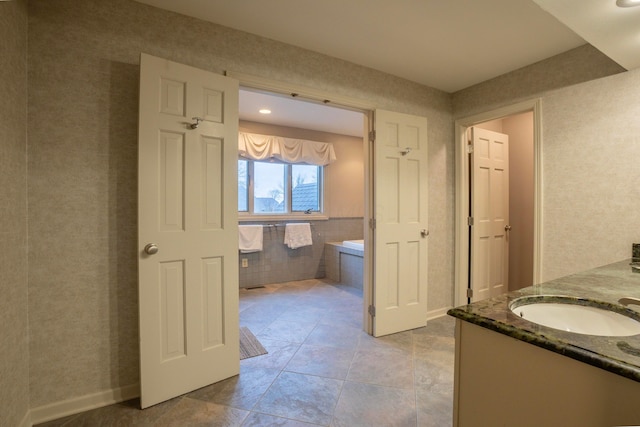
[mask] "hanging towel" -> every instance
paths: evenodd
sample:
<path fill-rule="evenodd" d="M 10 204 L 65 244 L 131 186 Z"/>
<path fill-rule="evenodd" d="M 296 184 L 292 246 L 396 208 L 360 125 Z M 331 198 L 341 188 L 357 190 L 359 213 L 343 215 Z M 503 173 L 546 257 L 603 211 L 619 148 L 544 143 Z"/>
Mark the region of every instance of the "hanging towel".
<path fill-rule="evenodd" d="M 312 239 L 310 225 L 309 223 L 287 223 L 285 228 L 285 232 L 284 243 L 286 245 L 291 249 L 295 249 L 306 246 L 312 245 Z"/>
<path fill-rule="evenodd" d="M 249 253 L 262 251 L 263 247 L 263 225 L 238 225 L 239 243 L 239 248 L 241 253 Z"/>

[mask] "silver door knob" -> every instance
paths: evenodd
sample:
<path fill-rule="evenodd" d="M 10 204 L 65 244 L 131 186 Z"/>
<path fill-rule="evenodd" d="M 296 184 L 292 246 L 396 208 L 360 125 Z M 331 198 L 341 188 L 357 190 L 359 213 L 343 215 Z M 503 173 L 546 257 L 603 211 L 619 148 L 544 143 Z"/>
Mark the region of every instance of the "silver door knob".
<path fill-rule="evenodd" d="M 423 229 L 419 232 L 421 233 L 421 237 L 425 238 L 426 237 L 429 235 L 429 231 L 425 229 Z"/>
<path fill-rule="evenodd" d="M 513 228 L 509 225 L 506 225 L 504 229 L 506 230 L 504 231 L 509 231 Z"/>
<path fill-rule="evenodd" d="M 147 254 L 152 255 L 157 253 L 159 249 L 157 245 L 153 243 L 150 243 L 145 246 L 144 251 Z"/>

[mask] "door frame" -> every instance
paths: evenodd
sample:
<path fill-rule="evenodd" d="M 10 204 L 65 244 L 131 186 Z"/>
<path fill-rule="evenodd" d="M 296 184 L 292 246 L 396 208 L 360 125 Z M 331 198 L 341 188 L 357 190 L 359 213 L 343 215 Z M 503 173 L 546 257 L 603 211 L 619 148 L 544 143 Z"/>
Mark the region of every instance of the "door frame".
<path fill-rule="evenodd" d="M 267 92 L 289 96 L 302 100 L 333 106 L 363 113 L 364 119 L 363 125 L 364 169 L 365 173 L 364 228 L 364 239 L 365 243 L 363 277 L 363 305 L 362 310 L 363 330 L 370 335 L 373 333 L 373 321 L 369 313 L 368 307 L 373 304 L 373 252 L 374 248 L 373 233 L 368 223 L 370 219 L 374 217 L 373 182 L 374 175 L 373 166 L 374 153 L 373 142 L 370 137 L 374 125 L 373 116 L 377 106 L 372 102 L 346 96 L 336 95 L 325 91 L 291 83 L 274 80 L 240 72 L 227 70 L 224 74 L 239 81 L 241 87 L 251 88 Z"/>
<path fill-rule="evenodd" d="M 527 112 L 533 112 L 533 130 L 534 208 L 534 237 L 533 284 L 539 283 L 541 278 L 542 264 L 542 192 L 543 188 L 542 163 L 542 105 L 541 98 L 533 99 L 455 120 L 455 198 L 456 202 L 455 217 L 455 253 L 454 306 L 464 305 L 468 303 L 466 292 L 469 282 L 469 240 L 470 232 L 468 224 L 470 188 L 469 182 L 470 172 L 470 164 L 467 151 L 467 129 L 481 123 Z"/>

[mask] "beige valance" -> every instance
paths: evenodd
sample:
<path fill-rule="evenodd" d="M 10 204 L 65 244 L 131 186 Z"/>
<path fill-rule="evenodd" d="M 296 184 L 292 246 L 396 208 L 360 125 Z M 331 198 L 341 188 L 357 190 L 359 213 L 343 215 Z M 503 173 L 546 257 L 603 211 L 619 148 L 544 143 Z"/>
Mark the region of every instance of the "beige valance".
<path fill-rule="evenodd" d="M 254 160 L 264 160 L 275 159 L 290 163 L 306 163 L 320 166 L 324 166 L 329 164 L 336 160 L 333 144 L 314 141 L 296 139 L 240 132 L 238 142 L 239 155 Z"/>

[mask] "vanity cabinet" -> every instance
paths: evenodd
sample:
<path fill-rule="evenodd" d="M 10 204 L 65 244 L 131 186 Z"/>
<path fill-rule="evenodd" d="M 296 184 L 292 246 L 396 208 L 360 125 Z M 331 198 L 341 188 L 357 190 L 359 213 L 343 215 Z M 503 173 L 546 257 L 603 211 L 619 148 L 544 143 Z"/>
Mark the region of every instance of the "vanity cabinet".
<path fill-rule="evenodd" d="M 640 425 L 640 382 L 573 359 L 501 333 L 496 332 L 458 318 L 456 322 L 456 347 L 454 397 L 454 426 L 463 427 L 528 427 L 552 426 L 573 427 L 591 427 Z"/>

